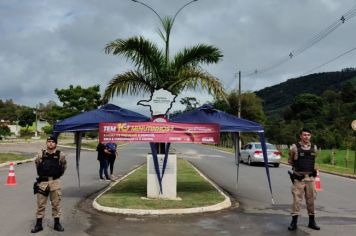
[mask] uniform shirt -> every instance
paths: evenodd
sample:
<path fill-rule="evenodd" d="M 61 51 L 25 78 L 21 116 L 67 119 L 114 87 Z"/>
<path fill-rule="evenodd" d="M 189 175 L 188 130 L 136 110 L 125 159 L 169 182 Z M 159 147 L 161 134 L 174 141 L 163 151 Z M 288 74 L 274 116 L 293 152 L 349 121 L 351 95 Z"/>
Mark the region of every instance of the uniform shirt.
<path fill-rule="evenodd" d="M 289 153 L 288 163 L 293 166 L 294 162 L 294 161 L 298 159 L 298 149 L 296 145 L 297 144 L 292 144 L 290 148 Z M 301 145 L 302 150 L 310 150 L 311 148 L 311 143 L 306 144 L 306 145 L 301 142 L 298 143 Z M 293 172 L 296 173 L 298 175 L 305 175 L 308 177 L 310 176 L 307 176 L 310 173 L 302 172 Z M 317 154 L 317 147 L 318 146 L 314 145 L 314 149 Z"/>
<path fill-rule="evenodd" d="M 63 166 L 65 172 L 67 165 L 67 163 L 65 157 L 65 153 L 62 151 L 60 151 L 60 156 L 59 161 L 62 166 Z M 37 168 L 42 161 L 42 159 L 43 151 L 45 150 L 41 150 L 37 155 L 36 154 L 35 161 L 36 166 Z M 46 150 L 47 153 L 55 153 L 56 151 L 56 149 L 55 148 L 52 152 L 48 152 L 50 151 Z"/>

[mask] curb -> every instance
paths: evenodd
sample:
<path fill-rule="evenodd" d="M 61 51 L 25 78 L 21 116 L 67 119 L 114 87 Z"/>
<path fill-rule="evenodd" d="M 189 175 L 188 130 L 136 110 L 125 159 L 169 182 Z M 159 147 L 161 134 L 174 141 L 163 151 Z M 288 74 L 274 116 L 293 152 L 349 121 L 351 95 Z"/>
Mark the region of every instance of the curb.
<path fill-rule="evenodd" d="M 188 162 L 197 172 L 215 188 L 217 189 L 219 193 L 225 197 L 225 200 L 217 204 L 208 206 L 198 207 L 192 208 L 170 209 L 153 210 L 141 209 L 135 209 L 119 208 L 107 207 L 100 205 L 96 200 L 108 191 L 114 186 L 127 177 L 143 166 L 138 167 L 116 181 L 108 187 L 101 192 L 93 201 L 93 206 L 96 210 L 105 212 L 109 213 L 113 213 L 131 215 L 167 215 L 188 214 L 197 213 L 210 212 L 222 210 L 231 207 L 232 203 L 230 197 L 225 194 L 221 188 L 208 178 L 189 162 Z"/>
<path fill-rule="evenodd" d="M 35 160 L 35 157 L 27 159 L 24 160 L 14 161 L 9 161 L 8 161 L 0 164 L 0 167 L 4 167 L 10 165 L 11 162 L 15 165 L 21 164 L 25 163 L 32 162 Z"/>

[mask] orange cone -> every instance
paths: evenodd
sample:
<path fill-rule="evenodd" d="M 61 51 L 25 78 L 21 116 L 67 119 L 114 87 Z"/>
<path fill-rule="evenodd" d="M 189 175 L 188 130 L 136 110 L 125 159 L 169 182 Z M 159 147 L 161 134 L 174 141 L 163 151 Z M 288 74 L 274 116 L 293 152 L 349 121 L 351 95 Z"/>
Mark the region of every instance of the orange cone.
<path fill-rule="evenodd" d="M 319 170 L 317 170 L 317 176 L 315 178 L 315 190 L 318 191 L 322 191 L 323 189 L 321 188 L 321 184 Z"/>
<path fill-rule="evenodd" d="M 14 165 L 12 161 L 10 164 L 10 167 L 9 172 L 6 185 L 11 186 L 16 185 L 16 181 L 14 169 Z"/>

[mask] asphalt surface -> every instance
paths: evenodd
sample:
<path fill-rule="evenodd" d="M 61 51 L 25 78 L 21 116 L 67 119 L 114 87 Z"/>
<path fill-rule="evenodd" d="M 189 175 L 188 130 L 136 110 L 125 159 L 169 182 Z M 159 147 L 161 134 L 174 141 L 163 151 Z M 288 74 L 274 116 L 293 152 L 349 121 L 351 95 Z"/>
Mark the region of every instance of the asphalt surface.
<path fill-rule="evenodd" d="M 240 164 L 238 184 L 236 186 L 236 169 L 233 156 L 219 151 L 213 150 L 201 145 L 173 145 L 179 157 L 187 159 L 232 195 L 233 199 L 239 201 L 239 207 L 234 207 L 219 212 L 199 214 L 171 216 L 147 216 L 141 217 L 109 214 L 96 211 L 91 205 L 96 193 L 106 187 L 107 183 L 98 181 L 98 165 L 95 152 L 83 151 L 80 164 L 81 187 L 79 190 L 75 166 L 74 150 L 64 149 L 68 156 L 68 169 L 63 178 L 63 215 L 62 220 L 66 232 L 60 233 L 53 231 L 50 206 L 47 207 L 46 216 L 44 223 L 46 229 L 36 235 L 90 235 L 94 236 L 111 235 L 247 235 L 353 235 L 356 229 L 356 205 L 354 201 L 356 193 L 355 180 L 325 174 L 321 175 L 323 191 L 318 193 L 317 202 L 317 222 L 322 228 L 321 232 L 314 231 L 306 227 L 307 221 L 305 205 L 303 205 L 302 217 L 299 221 L 299 229 L 295 232 L 288 232 L 287 227 L 290 221 L 289 211 L 291 202 L 290 183 L 287 174 L 288 167 L 270 168 L 275 205 L 272 205 L 264 168 L 260 166 L 252 167 Z M 0 168 L 0 235 L 31 235 L 29 232 L 34 222 L 35 198 L 32 192 L 32 184 L 35 177 L 34 163 L 28 163 L 14 166 L 18 185 L 10 187 L 4 185 L 8 171 L 7 167 Z M 122 147 L 119 152 L 121 157 L 117 161 L 114 172 L 118 175 L 123 175 L 144 162 L 146 155 L 149 151 L 147 144 L 134 144 Z M 35 153 L 42 144 L 23 144 L 6 147 L 0 144 L 0 152 L 7 148 L 21 152 Z"/>

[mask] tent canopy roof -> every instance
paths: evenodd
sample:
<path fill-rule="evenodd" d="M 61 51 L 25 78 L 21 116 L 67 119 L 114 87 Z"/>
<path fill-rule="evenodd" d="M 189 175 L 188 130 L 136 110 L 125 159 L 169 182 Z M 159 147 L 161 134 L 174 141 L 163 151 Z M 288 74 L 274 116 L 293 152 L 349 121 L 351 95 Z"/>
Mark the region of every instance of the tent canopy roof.
<path fill-rule="evenodd" d="M 112 104 L 106 104 L 99 108 L 91 111 L 81 113 L 75 116 L 70 117 L 59 122 L 54 125 L 53 132 L 58 132 L 56 133 L 65 132 L 90 131 L 99 129 L 99 123 L 104 122 L 126 122 L 143 121 L 147 121 L 150 119 L 143 115 L 120 107 Z"/>
<path fill-rule="evenodd" d="M 243 119 L 237 117 L 216 109 L 210 104 L 205 104 L 200 107 L 194 110 L 176 116 L 171 119 L 172 122 L 185 123 L 215 123 L 220 125 L 220 132 L 263 132 L 264 130 L 263 126 L 255 122 Z"/>

